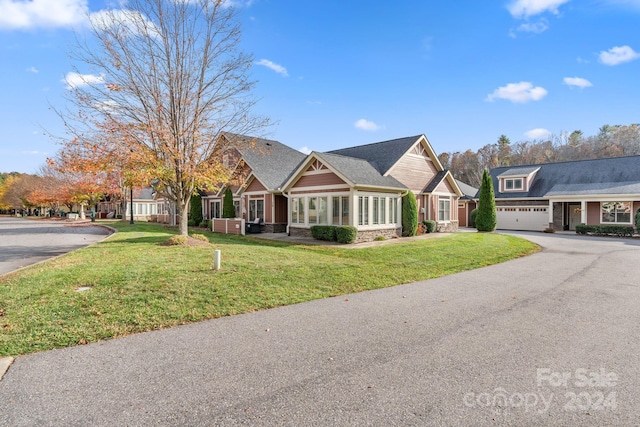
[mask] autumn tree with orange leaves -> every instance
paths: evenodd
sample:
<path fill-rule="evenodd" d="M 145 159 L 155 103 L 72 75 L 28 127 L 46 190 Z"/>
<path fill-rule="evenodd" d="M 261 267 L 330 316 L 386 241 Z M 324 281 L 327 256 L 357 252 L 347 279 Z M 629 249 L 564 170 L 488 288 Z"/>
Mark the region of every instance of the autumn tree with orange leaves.
<path fill-rule="evenodd" d="M 231 172 L 222 162 L 222 154 L 227 148 L 222 132 L 254 134 L 269 124 L 267 119 L 249 114 L 256 101 L 250 95 L 254 83 L 247 75 L 253 62 L 252 57 L 239 51 L 240 31 L 236 11 L 227 0 L 129 0 L 125 9 L 112 9 L 103 11 L 93 17 L 91 36 L 79 42 L 72 54 L 79 75 L 89 72 L 94 78 L 69 84 L 70 108 L 62 114 L 71 136 L 64 144 L 63 149 L 73 153 L 76 165 L 109 173 L 119 170 L 127 183 L 154 182 L 157 191 L 176 204 L 180 234 L 186 235 L 190 197 L 200 188 L 215 189 L 228 180 Z"/>

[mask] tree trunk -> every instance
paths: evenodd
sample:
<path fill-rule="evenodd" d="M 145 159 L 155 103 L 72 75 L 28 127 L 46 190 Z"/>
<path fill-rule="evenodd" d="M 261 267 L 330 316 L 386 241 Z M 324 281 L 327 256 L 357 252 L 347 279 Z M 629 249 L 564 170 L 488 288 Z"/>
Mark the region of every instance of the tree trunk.
<path fill-rule="evenodd" d="M 185 200 L 187 201 L 181 200 L 179 205 L 177 205 L 179 234 L 181 235 L 188 236 L 188 225 L 189 203 L 189 197 Z"/>

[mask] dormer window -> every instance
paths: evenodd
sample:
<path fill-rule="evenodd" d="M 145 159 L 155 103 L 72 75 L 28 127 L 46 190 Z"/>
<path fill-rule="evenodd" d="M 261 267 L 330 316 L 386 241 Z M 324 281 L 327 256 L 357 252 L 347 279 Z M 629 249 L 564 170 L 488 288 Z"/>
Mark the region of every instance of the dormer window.
<path fill-rule="evenodd" d="M 521 178 L 514 178 L 512 179 L 505 179 L 505 191 L 518 191 L 523 189 L 523 179 Z"/>

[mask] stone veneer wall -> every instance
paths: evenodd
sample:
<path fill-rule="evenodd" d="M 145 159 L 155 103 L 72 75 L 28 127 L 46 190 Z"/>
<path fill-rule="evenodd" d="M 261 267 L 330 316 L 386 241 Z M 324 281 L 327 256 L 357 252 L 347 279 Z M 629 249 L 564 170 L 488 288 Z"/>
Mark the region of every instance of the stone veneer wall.
<path fill-rule="evenodd" d="M 458 223 L 458 221 L 452 221 L 448 222 L 437 222 L 436 229 L 437 232 L 457 232 L 459 228 Z"/>
<path fill-rule="evenodd" d="M 396 229 L 368 230 L 358 232 L 355 243 L 359 243 L 373 241 L 377 236 L 382 236 L 388 239 L 400 237 L 401 235 L 401 227 Z M 298 237 L 305 237 L 312 238 L 310 229 L 290 227 L 289 232 L 291 236 Z"/>
<path fill-rule="evenodd" d="M 550 224 L 550 227 L 557 231 L 562 231 L 564 227 L 563 224 L 564 223 L 563 218 L 563 204 L 560 202 L 553 202 L 553 224 Z"/>
<path fill-rule="evenodd" d="M 286 231 L 286 225 L 288 224 L 263 224 L 261 228 L 262 232 L 265 233 L 285 233 Z"/>

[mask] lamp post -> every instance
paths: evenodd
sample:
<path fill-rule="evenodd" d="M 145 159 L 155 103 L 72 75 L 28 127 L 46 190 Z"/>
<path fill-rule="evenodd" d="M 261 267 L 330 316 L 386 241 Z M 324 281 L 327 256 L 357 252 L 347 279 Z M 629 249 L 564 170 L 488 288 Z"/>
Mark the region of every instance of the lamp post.
<path fill-rule="evenodd" d="M 129 222 L 132 226 L 134 223 L 133 204 L 133 187 L 131 184 L 130 191 L 130 222 Z"/>

